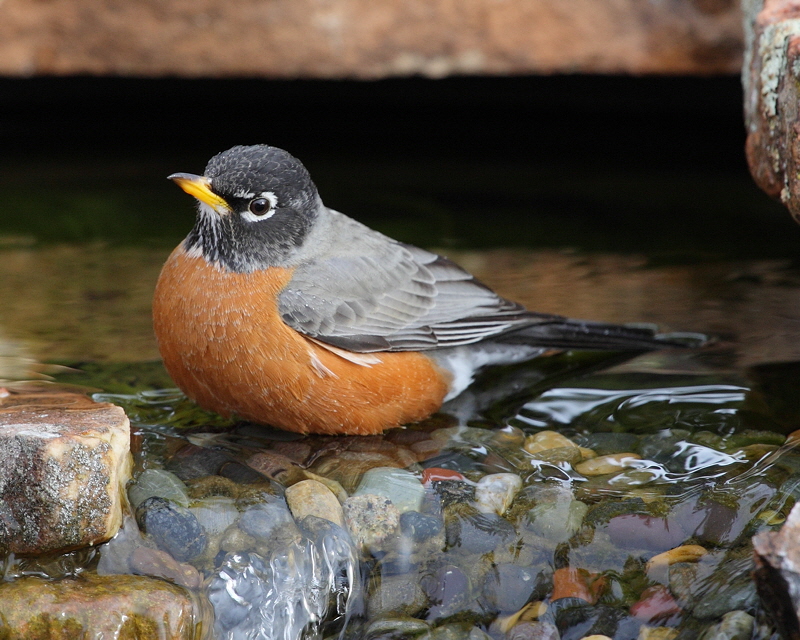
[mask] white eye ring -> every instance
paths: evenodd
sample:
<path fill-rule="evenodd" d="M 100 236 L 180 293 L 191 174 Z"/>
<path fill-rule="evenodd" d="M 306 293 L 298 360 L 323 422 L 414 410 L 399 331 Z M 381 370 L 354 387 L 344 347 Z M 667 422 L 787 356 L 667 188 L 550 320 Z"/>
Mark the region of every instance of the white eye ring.
<path fill-rule="evenodd" d="M 242 218 L 251 222 L 259 222 L 268 219 L 274 215 L 277 204 L 277 198 L 273 192 L 262 192 L 260 195 L 250 202 L 246 211 L 242 212 Z M 264 213 L 256 213 L 252 210 L 253 204 L 265 199 L 269 205 L 269 209 L 265 209 Z"/>

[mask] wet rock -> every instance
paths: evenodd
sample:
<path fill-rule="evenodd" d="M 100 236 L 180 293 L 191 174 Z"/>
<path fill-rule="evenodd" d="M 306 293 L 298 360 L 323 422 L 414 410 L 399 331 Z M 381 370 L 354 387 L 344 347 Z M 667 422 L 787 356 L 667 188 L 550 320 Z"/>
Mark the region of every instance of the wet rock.
<path fill-rule="evenodd" d="M 367 640 L 371 640 L 379 638 L 409 638 L 421 635 L 430 629 L 430 625 L 426 622 L 410 616 L 396 614 L 389 617 L 379 618 L 371 622 L 367 628 L 364 635 Z"/>
<path fill-rule="evenodd" d="M 140 504 L 136 511 L 136 519 L 142 532 L 149 536 L 159 548 L 167 552 L 177 560 L 183 562 L 188 561 L 203 553 L 208 543 L 206 535 L 196 518 L 189 510 L 158 497 L 151 497 Z"/>
<path fill-rule="evenodd" d="M 495 513 L 502 516 L 509 507 L 522 486 L 522 481 L 518 475 L 509 473 L 499 473 L 485 476 L 479 480 L 475 489 L 475 496 L 476 508 L 483 513 Z"/>
<path fill-rule="evenodd" d="M 475 497 L 475 486 L 465 481 L 455 480 L 432 480 L 431 487 L 440 500 L 441 507 L 445 508 L 451 505 L 459 503 L 468 503 L 473 501 Z"/>
<path fill-rule="evenodd" d="M 195 517 L 200 525 L 208 536 L 215 536 L 220 535 L 231 525 L 236 521 L 239 516 L 239 512 L 233 499 L 224 497 L 212 497 L 199 501 L 193 502 L 189 510 Z"/>
<path fill-rule="evenodd" d="M 131 505 L 135 509 L 149 497 L 160 497 L 171 501 L 183 507 L 189 507 L 188 488 L 174 473 L 159 469 L 145 469 L 128 488 L 128 495 Z"/>
<path fill-rule="evenodd" d="M 373 494 L 383 496 L 391 501 L 401 514 L 407 511 L 419 511 L 423 501 L 425 490 L 417 477 L 412 473 L 401 469 L 384 467 L 378 467 L 366 472 L 353 495 Z"/>
<path fill-rule="evenodd" d="M 797 542 L 800 538 L 800 502 L 792 509 L 783 527 L 778 532 L 761 532 L 753 538 L 753 545 L 755 565 L 754 577 L 761 603 L 784 638 L 800 637 L 800 569 L 800 546 Z"/>
<path fill-rule="evenodd" d="M 755 623 L 755 618 L 744 611 L 730 611 L 724 615 L 719 623 L 712 626 L 702 635 L 701 640 L 749 640 L 752 636 Z"/>
<path fill-rule="evenodd" d="M 406 536 L 410 537 L 414 542 L 419 543 L 427 541 L 437 536 L 443 532 L 444 526 L 443 521 L 439 517 L 420 513 L 416 511 L 409 511 L 400 515 L 399 522 L 401 532 Z"/>
<path fill-rule="evenodd" d="M 437 570 L 433 575 L 427 576 L 422 580 L 422 588 L 431 604 L 426 617 L 430 621 L 445 618 L 463 609 L 473 598 L 471 582 L 465 573 L 456 566 L 448 565 Z"/>
<path fill-rule="evenodd" d="M 451 513 L 446 519 L 446 535 L 448 547 L 459 547 L 468 552 L 478 554 L 484 554 L 494 550 L 497 545 L 515 536 L 515 530 L 512 524 L 497 514 L 485 514 L 472 510 L 465 510 L 461 513 Z"/>
<path fill-rule="evenodd" d="M 503 612 L 514 612 L 520 610 L 528 601 L 532 595 L 537 585 L 536 577 L 531 570 L 514 564 L 504 563 L 496 566 L 488 573 L 483 586 L 483 595 L 491 609 Z"/>
<path fill-rule="evenodd" d="M 291 467 L 281 479 L 282 484 L 286 487 L 293 485 L 304 480 L 314 480 L 323 484 L 332 491 L 341 504 L 348 498 L 348 494 L 341 484 L 335 480 L 314 473 L 305 469 L 298 467 Z"/>
<path fill-rule="evenodd" d="M 137 575 L 143 575 L 161 578 L 190 589 L 197 589 L 202 582 L 202 575 L 191 565 L 177 562 L 172 556 L 163 551 L 140 546 L 134 550 L 129 560 L 130 571 Z"/>
<path fill-rule="evenodd" d="M 238 525 L 241 530 L 255 539 L 264 540 L 269 540 L 281 526 L 295 522 L 287 506 L 283 502 L 275 501 L 251 506 L 243 512 L 239 520 Z"/>
<path fill-rule="evenodd" d="M 704 584 L 704 592 L 696 601 L 691 611 L 696 618 L 703 620 L 715 619 L 732 610 L 751 610 L 756 606 L 758 599 L 756 588 L 751 576 L 753 568 L 752 558 L 748 556 L 738 557 L 732 557 L 728 555 L 711 578 Z"/>
<path fill-rule="evenodd" d="M 230 479 L 217 475 L 211 475 L 194 478 L 186 482 L 190 499 L 203 499 L 214 496 L 232 498 L 237 499 L 242 493 L 242 488 Z"/>
<path fill-rule="evenodd" d="M 571 498 L 571 493 L 566 491 L 566 501 L 541 502 L 528 511 L 527 516 L 528 521 L 527 528 L 536 534 L 554 543 L 564 542 L 573 536 L 579 529 L 588 510 L 588 506 L 584 503 Z"/>
<path fill-rule="evenodd" d="M 663 518 L 632 514 L 613 517 L 608 522 L 605 528 L 613 543 L 622 548 L 631 549 L 645 549 L 660 552 L 679 546 L 688 536 L 676 522 Z"/>
<path fill-rule="evenodd" d="M 576 464 L 582 460 L 583 456 L 577 445 L 565 436 L 553 431 L 542 431 L 527 438 L 524 445 L 524 450 L 539 460 L 550 463 L 560 463 L 565 462 L 571 465 Z"/>
<path fill-rule="evenodd" d="M 85 572 L 80 578 L 51 581 L 33 577 L 27 577 L 0 584 L 0 630 L 10 634 L 4 637 L 31 640 L 43 640 L 53 638 L 157 638 L 165 640 L 196 640 L 196 627 L 208 627 L 212 622 L 201 602 L 180 586 L 154 578 L 127 575 L 99 576 Z"/>
<path fill-rule="evenodd" d="M 285 457 L 297 464 L 302 464 L 308 459 L 312 452 L 312 446 L 303 440 L 292 440 L 290 441 L 276 441 L 272 443 L 271 452 Z"/>
<path fill-rule="evenodd" d="M 677 629 L 669 627 L 656 627 L 642 626 L 638 635 L 637 640 L 676 640 L 679 632 Z"/>
<path fill-rule="evenodd" d="M 354 541 L 358 546 L 374 552 L 383 550 L 385 541 L 397 532 L 400 521 L 400 513 L 388 498 L 372 494 L 360 494 L 348 498 L 342 505 L 345 521 Z"/>
<path fill-rule="evenodd" d="M 304 480 L 287 488 L 285 494 L 286 500 L 290 510 L 295 519 L 299 521 L 309 515 L 313 515 L 333 522 L 340 526 L 344 526 L 344 518 L 342 508 L 334 494 L 322 483 L 312 480 Z"/>
<path fill-rule="evenodd" d="M 435 481 L 446 481 L 450 480 L 462 482 L 466 480 L 463 474 L 454 470 L 437 467 L 430 467 L 423 470 L 421 481 L 426 486 Z"/>
<path fill-rule="evenodd" d="M 630 611 L 633 616 L 649 623 L 654 622 L 664 622 L 681 613 L 681 609 L 677 602 L 670 592 L 668 588 L 662 585 L 655 585 L 646 589 L 641 595 L 638 601 L 632 605 Z"/>
<path fill-rule="evenodd" d="M 641 459 L 640 455 L 633 453 L 617 453 L 597 457 L 592 459 L 581 462 L 575 466 L 575 471 L 585 476 L 593 476 L 617 473 L 627 468 L 635 465 L 635 461 Z"/>
<path fill-rule="evenodd" d="M 247 458 L 247 465 L 256 471 L 264 475 L 277 480 L 282 481 L 287 472 L 298 466 L 295 462 L 289 458 L 274 451 L 261 451 Z"/>
<path fill-rule="evenodd" d="M 607 585 L 605 579 L 602 575 L 582 569 L 565 567 L 556 570 L 553 575 L 553 589 L 551 597 L 553 601 L 563 598 L 577 598 L 594 605 Z"/>
<path fill-rule="evenodd" d="M 352 494 L 361 481 L 364 474 L 375 468 L 396 468 L 400 466 L 391 456 L 380 453 L 341 451 L 336 454 L 321 459 L 313 464 L 310 471 L 338 482 L 348 493 Z"/>
<path fill-rule="evenodd" d="M 513 627 L 505 636 L 505 640 L 560 640 L 561 636 L 556 626 L 549 622 L 523 622 Z"/>
<path fill-rule="evenodd" d="M 368 601 L 368 617 L 372 619 L 384 616 L 395 616 L 399 614 L 413 616 L 424 610 L 429 604 L 429 599 L 421 587 L 419 576 L 414 573 L 384 576 L 375 582 L 370 590 Z M 427 630 L 427 626 L 423 629 L 416 625 L 416 629 Z"/>
<path fill-rule="evenodd" d="M 631 433 L 613 432 L 595 432 L 576 438 L 575 441 L 577 445 L 593 450 L 600 456 L 617 453 L 621 451 L 637 451 L 640 438 L 640 436 Z"/>
<path fill-rule="evenodd" d="M 225 452 L 189 444 L 183 447 L 174 454 L 167 463 L 166 469 L 172 472 L 179 478 L 185 482 L 193 479 L 217 475 L 223 464 L 230 460 L 230 456 Z"/>
<path fill-rule="evenodd" d="M 6 392 L 0 400 L 0 509 L 0 551 L 19 554 L 37 554 L 92 545 L 108 540 L 117 532 L 122 520 L 122 493 L 131 471 L 129 422 L 121 408 L 105 403 L 96 403 L 82 394 L 32 390 L 28 393 Z"/>

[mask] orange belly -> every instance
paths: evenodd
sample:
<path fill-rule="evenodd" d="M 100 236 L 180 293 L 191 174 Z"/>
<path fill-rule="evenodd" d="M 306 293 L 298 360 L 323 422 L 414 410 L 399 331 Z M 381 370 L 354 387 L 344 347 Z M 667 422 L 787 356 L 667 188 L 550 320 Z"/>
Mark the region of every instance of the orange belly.
<path fill-rule="evenodd" d="M 421 353 L 379 353 L 370 367 L 351 362 L 297 333 L 281 320 L 277 307 L 277 295 L 291 278 L 292 270 L 279 268 L 247 274 L 226 272 L 200 257 L 188 256 L 180 245 L 167 260 L 157 283 L 153 305 L 154 328 L 165 367 L 177 385 L 203 408 L 302 433 L 369 434 L 425 418 L 439 408 L 448 390 L 449 376 Z"/>

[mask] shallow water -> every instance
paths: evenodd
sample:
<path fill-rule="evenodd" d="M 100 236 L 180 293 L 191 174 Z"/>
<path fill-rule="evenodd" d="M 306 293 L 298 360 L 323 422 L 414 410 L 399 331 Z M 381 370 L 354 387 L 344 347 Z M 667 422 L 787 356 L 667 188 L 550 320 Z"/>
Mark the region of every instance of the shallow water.
<path fill-rule="evenodd" d="M 756 616 L 755 638 L 770 638 L 750 580 L 750 536 L 779 526 L 800 493 L 800 459 L 787 435 L 800 428 L 800 269 L 794 259 L 800 232 L 785 219 L 753 212 L 763 205 L 750 186 L 718 176 L 615 174 L 575 182 L 554 169 L 526 182 L 526 169 L 480 165 L 327 165 L 321 161 L 322 183 L 347 202 L 357 174 L 367 186 L 349 201 L 357 212 L 382 207 L 389 215 L 371 222 L 404 239 L 440 249 L 502 294 L 535 310 L 594 320 L 655 323 L 664 331 L 704 333 L 713 338 L 703 349 L 655 352 L 636 356 L 579 353 L 553 354 L 522 365 L 485 371 L 470 390 L 425 423 L 374 438 L 303 438 L 206 414 L 174 390 L 160 363 L 150 324 L 150 297 L 161 264 L 192 216 L 181 194 L 161 202 L 161 187 L 135 185 L 150 169 L 134 165 L 125 175 L 134 186 L 122 191 L 74 183 L 82 168 L 58 169 L 61 182 L 31 195 L 22 176 L 5 193 L 21 212 L 0 235 L 0 379 L 46 378 L 94 389 L 98 399 L 119 403 L 129 412 L 134 430 L 135 481 L 128 489 L 134 507 L 142 506 L 136 491 L 187 509 L 203 526 L 204 550 L 195 554 L 141 535 L 148 509 L 130 511 L 121 535 L 95 552 L 5 562 L 5 578 L 131 572 L 130 547 L 165 549 L 203 580 L 189 587 L 216 607 L 217 625 L 210 637 L 344 636 L 375 638 L 501 638 L 523 624 L 555 625 L 563 640 L 601 633 L 620 640 L 637 638 L 643 626 L 675 628 L 682 638 L 695 638 L 732 610 Z M 362 549 L 340 530 L 290 518 L 283 501 L 284 489 L 308 471 L 357 495 L 367 467 L 405 467 L 421 492 L 421 502 L 401 515 L 394 534 Z M 478 510 L 477 487 L 500 474 L 513 474 L 522 484 L 500 516 Z M 587 449 L 600 456 L 624 454 L 616 469 L 595 473 Z M 703 548 L 668 564 L 659 555 L 686 544 Z M 63 215 L 47 222 L 35 214 L 59 197 Z M 555 431 L 570 441 L 539 450 L 537 437 Z M 291 457 L 291 470 L 264 464 L 263 453 Z M 120 221 L 131 215 L 131 198 L 148 209 L 128 227 Z M 254 529 L 260 517 L 286 524 L 280 531 Z M 617 230 L 608 227 L 609 211 L 618 211 Z M 160 205 L 182 212 L 162 219 Z M 498 210 L 487 224 L 486 201 Z M 491 200 L 491 189 L 501 189 L 506 199 Z M 160 173 L 200 168 L 174 165 Z"/>

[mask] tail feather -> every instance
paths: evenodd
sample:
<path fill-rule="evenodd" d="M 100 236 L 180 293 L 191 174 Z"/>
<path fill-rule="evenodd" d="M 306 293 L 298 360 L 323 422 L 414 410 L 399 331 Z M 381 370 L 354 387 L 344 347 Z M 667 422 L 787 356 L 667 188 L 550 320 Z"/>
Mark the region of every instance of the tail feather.
<path fill-rule="evenodd" d="M 705 337 L 695 334 L 657 335 L 653 329 L 637 326 L 619 325 L 564 319 L 554 319 L 533 324 L 499 336 L 495 340 L 511 343 L 522 343 L 551 348 L 566 349 L 629 351 L 646 351 L 674 347 L 695 347 L 705 342 Z"/>

